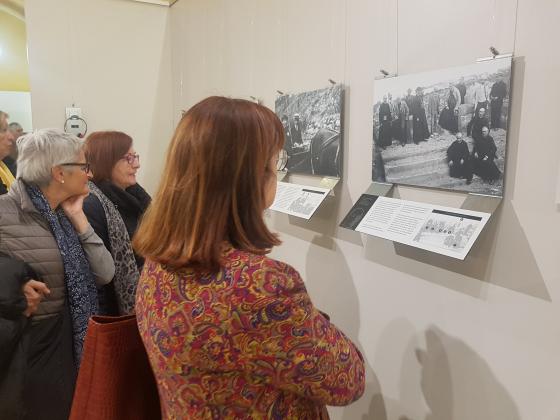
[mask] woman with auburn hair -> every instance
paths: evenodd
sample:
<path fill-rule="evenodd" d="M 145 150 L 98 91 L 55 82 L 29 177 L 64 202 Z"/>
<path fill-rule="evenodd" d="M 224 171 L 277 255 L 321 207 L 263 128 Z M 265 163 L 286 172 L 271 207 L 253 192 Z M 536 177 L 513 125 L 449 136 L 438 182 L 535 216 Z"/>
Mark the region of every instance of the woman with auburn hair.
<path fill-rule="evenodd" d="M 139 222 L 151 199 L 149 195 L 136 181 L 136 174 L 140 166 L 139 156 L 133 146 L 133 139 L 125 133 L 116 131 L 101 131 L 92 133 L 87 137 L 85 151 L 93 176 L 89 186 L 91 192 L 84 202 L 84 211 L 91 225 L 112 255 L 115 265 L 115 274 L 113 281 L 99 290 L 100 313 L 104 315 L 122 315 L 134 313 L 135 295 L 139 274 L 142 269 L 144 261 L 140 256 L 134 254 L 131 243 Z"/>
<path fill-rule="evenodd" d="M 169 148 L 163 178 L 153 204 L 148 210 L 133 241 L 136 250 L 147 259 L 138 286 L 136 307 L 139 329 L 158 383 L 163 419 L 237 418 L 308 419 L 328 419 L 325 405 L 348 405 L 362 395 L 364 388 L 364 362 L 356 346 L 321 313 L 312 304 L 300 275 L 293 267 L 265 256 L 272 247 L 280 243 L 277 236 L 269 231 L 263 219 L 263 211 L 273 203 L 276 187 L 276 162 L 284 140 L 282 124 L 270 109 L 245 100 L 210 97 L 193 106 L 179 122 Z"/>

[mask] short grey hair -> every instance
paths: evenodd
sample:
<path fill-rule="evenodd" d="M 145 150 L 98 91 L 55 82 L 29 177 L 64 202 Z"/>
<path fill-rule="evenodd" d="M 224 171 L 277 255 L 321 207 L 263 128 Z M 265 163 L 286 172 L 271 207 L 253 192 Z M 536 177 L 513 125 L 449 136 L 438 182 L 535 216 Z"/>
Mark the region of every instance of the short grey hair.
<path fill-rule="evenodd" d="M 22 136 L 17 141 L 18 154 L 17 165 L 17 178 L 22 180 L 30 184 L 34 184 L 40 186 L 46 186 L 52 181 L 52 167 L 66 163 L 75 163 L 78 156 L 84 145 L 84 140 L 58 129 L 41 129 Z"/>
<path fill-rule="evenodd" d="M 15 122 L 11 122 L 8 127 L 9 127 L 9 129 L 14 131 L 18 130 L 22 130 L 22 127 L 19 123 Z"/>

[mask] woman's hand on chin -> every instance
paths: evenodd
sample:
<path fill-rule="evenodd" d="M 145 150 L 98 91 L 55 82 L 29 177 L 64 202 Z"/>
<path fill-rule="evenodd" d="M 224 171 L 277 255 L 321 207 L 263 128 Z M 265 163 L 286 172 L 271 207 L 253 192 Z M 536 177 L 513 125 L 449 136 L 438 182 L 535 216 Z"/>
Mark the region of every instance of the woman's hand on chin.
<path fill-rule="evenodd" d="M 61 203 L 60 205 L 78 233 L 79 234 L 85 233 L 89 225 L 87 218 L 83 211 L 83 203 L 88 194 L 83 194 L 70 197 Z"/>

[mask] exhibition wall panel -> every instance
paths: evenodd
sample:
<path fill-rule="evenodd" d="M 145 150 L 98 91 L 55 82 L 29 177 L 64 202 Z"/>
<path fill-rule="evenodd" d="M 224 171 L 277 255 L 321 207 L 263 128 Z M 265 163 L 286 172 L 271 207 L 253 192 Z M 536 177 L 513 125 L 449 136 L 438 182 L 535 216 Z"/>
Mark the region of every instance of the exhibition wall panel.
<path fill-rule="evenodd" d="M 558 257 L 560 220 L 555 200 L 560 147 L 552 122 L 556 122 L 560 56 L 550 52 L 550 41 L 560 38 L 560 3 L 510 0 L 451 2 L 447 0 L 285 0 L 180 0 L 170 9 L 127 2 L 103 0 L 74 2 L 70 13 L 62 0 L 27 0 L 33 112 L 36 127 L 59 126 L 64 107 L 74 102 L 83 108 L 92 129 L 119 128 L 135 136 L 140 153 L 145 156 L 143 178 L 153 188 L 157 182 L 172 123 L 178 121 L 181 111 L 212 94 L 261 99 L 273 109 L 278 90 L 287 93 L 327 87 L 329 78 L 346 86 L 343 180 L 310 222 L 277 213 L 267 219 L 285 242 L 272 255 L 293 265 L 303 276 L 315 305 L 330 314 L 332 320 L 360 345 L 368 364 L 366 394 L 352 406 L 329 409 L 333 419 L 466 419 L 559 420 L 558 390 L 560 386 L 560 261 Z M 490 44 L 502 52 L 514 52 L 507 164 L 504 199 L 466 261 L 457 261 L 338 228 L 338 224 L 371 182 L 373 80 L 382 68 L 391 73 L 406 74 L 474 63 L 476 58 L 487 56 Z M 460 206 L 465 196 L 461 193 L 398 187 L 396 197 L 448 206 Z M 170 12 L 170 34 L 166 24 Z"/>

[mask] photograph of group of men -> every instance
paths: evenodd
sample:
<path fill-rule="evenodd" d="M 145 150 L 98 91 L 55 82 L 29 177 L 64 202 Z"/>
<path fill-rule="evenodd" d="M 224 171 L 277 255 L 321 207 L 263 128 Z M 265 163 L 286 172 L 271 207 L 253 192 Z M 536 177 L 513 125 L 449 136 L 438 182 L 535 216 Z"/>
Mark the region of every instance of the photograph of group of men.
<path fill-rule="evenodd" d="M 511 58 L 504 58 L 467 66 L 411 75 L 376 80 L 374 98 L 374 141 L 373 180 L 378 181 L 459 190 L 502 196 L 509 104 Z"/>
<path fill-rule="evenodd" d="M 339 84 L 328 88 L 294 94 L 281 95 L 275 101 L 275 111 L 284 125 L 285 143 L 284 147 L 287 155 L 286 169 L 291 172 L 315 175 L 341 177 L 341 119 L 343 95 L 343 85 Z"/>

